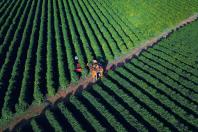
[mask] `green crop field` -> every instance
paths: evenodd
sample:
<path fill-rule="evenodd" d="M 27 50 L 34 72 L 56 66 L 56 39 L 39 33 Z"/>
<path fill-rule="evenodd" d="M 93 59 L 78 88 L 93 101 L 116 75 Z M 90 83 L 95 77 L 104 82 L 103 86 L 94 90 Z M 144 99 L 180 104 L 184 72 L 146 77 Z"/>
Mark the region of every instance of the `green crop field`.
<path fill-rule="evenodd" d="M 109 72 L 107 77 L 76 96 L 71 96 L 66 101 L 58 103 L 57 106 L 52 109 L 47 109 L 44 113 L 37 117 L 30 120 L 24 125 L 15 129 L 15 130 L 26 131 L 40 131 L 49 129 L 57 131 L 104 131 L 108 130 L 117 131 L 166 131 L 194 131 L 198 130 L 198 51 L 198 20 L 174 33 L 167 39 L 163 40 L 153 47 L 144 52 L 139 56 L 135 58 L 130 62 L 121 67 Z"/>
<path fill-rule="evenodd" d="M 119 18 L 113 15 L 112 22 L 108 21 L 107 17 L 113 13 L 111 12 L 104 14 L 99 9 L 94 1 L 76 1 L 40 0 L 26 1 L 14 0 L 9 2 L 4 1 L 2 5 L 2 10 L 0 35 L 0 69 L 0 103 L 0 114 L 7 118 L 13 113 L 22 111 L 33 102 L 41 103 L 46 95 L 54 95 L 60 87 L 61 88 L 66 87 L 71 82 L 77 82 L 78 78 L 77 74 L 74 71 L 75 67 L 74 62 L 74 57 L 76 54 L 79 58 L 79 62 L 84 69 L 81 77 L 86 77 L 87 71 L 85 67 L 86 63 L 97 57 L 102 57 L 105 59 L 110 60 L 133 47 L 138 40 L 136 36 L 131 33 L 131 31 L 124 31 L 125 23 L 121 22 Z"/>
<path fill-rule="evenodd" d="M 33 106 L 42 105 L 49 96 L 53 96 L 60 90 L 67 90 L 68 86 L 77 84 L 80 78 L 85 79 L 90 75 L 87 63 L 95 59 L 102 60 L 109 64 L 132 52 L 136 48 L 151 38 L 156 36 L 174 27 L 179 23 L 193 15 L 198 14 L 198 4 L 197 0 L 123 0 L 26 0 L 0 0 L 0 128 L 14 117 L 22 114 L 29 108 Z M 157 83 L 150 85 L 157 88 L 164 87 L 165 91 L 176 89 L 166 98 L 186 111 L 187 115 L 181 112 L 186 117 L 192 110 L 192 119 L 189 123 L 188 118 L 170 112 L 172 108 L 161 105 L 165 112 L 177 117 L 183 122 L 176 123 L 175 128 L 188 129 L 192 129 L 197 126 L 194 120 L 197 116 L 197 100 L 197 75 L 196 36 L 196 24 L 194 24 L 177 32 L 184 37 L 177 37 L 177 33 L 173 34 L 175 43 L 168 44 L 170 39 L 164 41 L 153 49 L 150 49 L 138 58 L 133 60 L 132 63 L 140 65 L 143 71 L 135 70 L 131 70 L 142 75 L 152 72 L 158 81 L 153 80 L 146 80 L 138 78 L 142 82 L 134 81 L 144 86 L 139 86 L 141 89 L 148 86 L 140 82 Z M 130 115 L 129 119 L 125 115 L 120 108 L 119 122 L 115 117 L 111 115 L 113 111 L 108 111 L 101 113 L 111 117 L 105 121 L 111 123 L 115 122 L 115 126 L 109 127 L 115 130 L 132 128 L 130 121 L 137 123 L 134 127 L 134 129 L 146 126 L 144 130 L 151 128 L 152 130 L 157 129 L 155 123 L 159 122 L 163 123 L 167 123 L 163 117 L 156 118 L 157 114 L 152 115 L 149 108 L 146 113 L 141 112 L 148 116 L 141 115 L 146 124 L 141 125 L 138 121 L 139 117 L 134 117 Z M 83 70 L 81 74 L 78 74 L 74 71 L 76 67 L 74 57 L 78 56 L 80 64 Z M 71 115 L 66 114 L 65 116 L 71 116 L 73 128 L 74 128 L 76 121 L 71 111 L 67 110 Z M 96 125 L 105 128 L 104 124 L 93 117 Z M 49 120 L 53 122 L 53 114 L 47 111 Z M 85 129 L 82 124 L 77 127 L 76 130 L 80 129 Z M 156 95 L 157 99 L 153 100 L 157 105 L 160 100 Z M 159 125 L 159 129 L 164 128 L 168 130 L 167 126 Z M 178 102 L 173 102 L 173 98 L 182 99 Z M 151 64 L 147 67 L 143 67 L 144 63 Z M 117 72 L 110 72 L 108 76 Z M 175 96 L 179 93 L 175 91 L 179 91 L 180 96 Z M 34 120 L 33 125 L 38 124 Z M 159 93 L 156 90 L 151 92 Z M 150 115 L 149 120 L 145 119 Z M 174 112 L 179 112 L 176 108 Z M 141 107 L 144 112 L 144 106 Z M 122 119 L 126 124 L 121 122 Z M 108 99 L 112 99 L 110 95 Z M 97 87 L 102 87 L 98 84 Z M 168 123 L 173 125 L 173 122 Z M 128 64 L 125 66 L 132 66 Z M 189 30 L 189 34 L 186 30 Z M 151 70 L 145 71 L 151 68 Z M 131 101 L 131 105 L 134 105 Z"/>
<path fill-rule="evenodd" d="M 109 4 L 110 3 L 112 3 L 112 7 L 118 10 L 119 16 L 124 18 L 123 19 L 127 18 L 130 23 L 133 27 L 131 28 L 138 28 L 141 32 L 140 36 L 146 39 L 146 38 L 157 35 L 158 34 L 162 31 L 166 31 L 169 27 L 173 26 L 181 20 L 186 18 L 186 16 L 192 15 L 192 12 L 197 12 L 198 2 L 195 0 L 189 0 L 191 1 L 183 0 L 178 1 L 176 0 L 124 0 L 124 2 L 121 0 L 110 0 Z"/>

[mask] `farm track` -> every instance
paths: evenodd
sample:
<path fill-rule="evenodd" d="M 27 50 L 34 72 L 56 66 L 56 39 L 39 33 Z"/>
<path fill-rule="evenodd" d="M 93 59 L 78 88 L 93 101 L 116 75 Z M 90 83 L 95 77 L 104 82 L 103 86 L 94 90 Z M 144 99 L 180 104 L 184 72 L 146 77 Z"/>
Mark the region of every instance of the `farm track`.
<path fill-rule="evenodd" d="M 51 107 L 55 104 L 60 101 L 64 98 L 69 97 L 69 95 L 74 94 L 84 89 L 89 85 L 91 85 L 95 83 L 95 82 L 92 81 L 90 77 L 87 77 L 87 78 L 83 80 L 84 79 L 79 80 L 78 84 L 75 84 L 77 85 L 72 84 L 68 86 L 67 90 L 59 90 L 55 96 L 47 97 L 46 101 L 42 104 L 41 105 L 28 108 L 24 115 L 24 113 L 20 115 L 13 118 L 8 124 L 0 127 L 2 127 L 0 130 L 0 131 L 6 129 L 6 128 L 13 129 L 15 126 L 17 124 L 23 120 L 27 120 L 44 112 L 46 108 Z M 157 37 L 153 38 L 149 40 L 144 43 L 138 48 L 133 49 L 132 52 L 109 63 L 106 68 L 107 71 L 112 70 L 113 70 L 117 67 L 121 67 L 122 66 L 126 63 L 130 61 L 133 57 L 137 56 L 143 51 L 148 49 L 148 48 L 153 46 L 159 42 L 163 39 L 166 38 L 174 32 L 186 25 L 198 19 L 198 14 L 192 16 L 178 24 L 177 26 L 170 30 L 161 34 Z"/>

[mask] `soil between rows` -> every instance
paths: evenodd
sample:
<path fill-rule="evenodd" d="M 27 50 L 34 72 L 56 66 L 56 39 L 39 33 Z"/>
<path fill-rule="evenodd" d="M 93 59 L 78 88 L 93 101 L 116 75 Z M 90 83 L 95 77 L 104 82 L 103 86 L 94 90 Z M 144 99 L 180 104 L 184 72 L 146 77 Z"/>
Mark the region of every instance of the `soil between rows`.
<path fill-rule="evenodd" d="M 70 84 L 66 90 L 59 90 L 55 96 L 47 97 L 46 101 L 42 104 L 40 105 L 30 106 L 25 112 L 20 115 L 13 117 L 13 119 L 6 124 L 0 125 L 0 132 L 7 129 L 10 130 L 11 130 L 19 123 L 23 121 L 24 122 L 29 119 L 33 117 L 37 116 L 44 112 L 46 108 L 51 107 L 58 102 L 59 102 L 65 98 L 69 97 L 70 95 L 75 94 L 82 91 L 82 90 L 86 89 L 87 86 L 90 86 L 97 82 L 95 80 L 94 82 L 90 76 L 89 76 L 84 79 L 80 79 L 78 82 L 78 84 Z M 170 35 L 184 26 L 198 19 L 198 14 L 196 14 L 186 19 L 173 28 L 172 28 L 168 31 L 162 33 L 157 37 L 155 37 L 145 42 L 138 47 L 133 49 L 132 50 L 131 52 L 126 55 L 122 56 L 111 62 L 106 66 L 106 73 L 107 75 L 109 70 L 114 70 L 115 68 L 123 66 L 123 65 L 131 60 L 135 57 L 136 57 L 144 51 L 153 46 L 162 40 L 166 38 Z"/>

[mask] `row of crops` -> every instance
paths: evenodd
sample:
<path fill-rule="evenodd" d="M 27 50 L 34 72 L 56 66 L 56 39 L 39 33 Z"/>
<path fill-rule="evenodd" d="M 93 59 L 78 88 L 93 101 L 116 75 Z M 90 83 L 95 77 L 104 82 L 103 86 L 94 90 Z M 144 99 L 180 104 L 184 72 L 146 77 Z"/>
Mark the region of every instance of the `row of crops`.
<path fill-rule="evenodd" d="M 119 56 L 123 55 L 139 45 L 143 41 L 148 38 L 145 31 L 154 32 L 151 27 L 154 26 L 147 20 L 157 20 L 152 17 L 155 13 L 154 10 L 143 15 L 140 20 L 143 22 L 148 21 L 146 30 L 139 25 L 131 25 L 129 21 L 125 19 L 117 12 L 116 8 L 111 8 L 111 2 L 103 0 L 19 0 L 2 0 L 0 3 L 0 103 L 0 119 L 8 119 L 15 113 L 20 113 L 27 109 L 29 105 L 41 103 L 46 99 L 46 96 L 53 96 L 60 88 L 66 88 L 69 84 L 78 82 L 80 77 L 85 78 L 89 73 L 86 64 L 94 58 L 103 60 L 109 62 L 115 59 L 119 59 Z M 193 7 L 181 11 L 176 15 L 171 13 L 167 13 L 170 9 L 180 10 L 180 6 L 177 6 L 177 1 L 173 2 L 170 7 L 166 10 L 159 8 L 157 12 L 166 12 L 166 17 L 176 17 L 182 19 L 186 18 L 191 15 L 194 11 L 196 4 L 189 2 L 188 3 L 183 0 L 182 3 L 190 4 L 189 7 Z M 81 76 L 74 72 L 75 67 L 74 60 L 74 56 L 78 56 L 79 62 L 83 69 Z M 172 26 L 171 24 L 168 24 L 163 27 L 166 28 Z M 152 3 L 148 3 L 143 5 L 152 6 Z M 172 24 L 176 24 L 173 18 Z M 161 19 L 158 23 L 164 23 Z M 185 86 L 190 84 L 184 82 Z M 139 9 L 139 13 L 143 12 Z M 161 32 L 161 27 L 158 31 Z"/>
<path fill-rule="evenodd" d="M 10 117 L 13 113 L 24 111 L 32 102 L 40 103 L 45 99 L 46 95 L 53 95 L 61 88 L 66 87 L 71 83 L 76 83 L 80 77 L 74 72 L 75 67 L 74 62 L 74 56 L 79 56 L 79 62 L 83 69 L 82 77 L 86 77 L 88 71 L 85 64 L 95 58 L 101 57 L 105 60 L 111 60 L 124 53 L 135 46 L 139 40 L 138 36 L 131 30 L 126 30 L 127 24 L 123 21 L 103 3 L 93 0 L 21 0 L 5 0 L 0 3 L 0 76 L 0 117 L 6 118 Z"/>
<path fill-rule="evenodd" d="M 107 77 L 87 89 L 80 94 L 70 97 L 64 101 L 58 103 L 55 107 L 48 109 L 41 115 L 32 119 L 20 126 L 15 128 L 15 130 L 26 131 L 40 131 L 44 130 L 67 131 L 109 131 L 162 131 L 198 131 L 198 59 L 198 44 L 198 21 L 196 21 L 173 34 L 165 40 L 163 40 L 153 47 L 144 52 L 139 56 L 133 59 L 122 67 L 118 68 L 114 71 L 109 71 Z"/>
<path fill-rule="evenodd" d="M 166 0 L 149 0 L 151 1 L 143 0 L 121 0 L 123 1 L 117 0 L 110 0 L 107 2 L 110 8 L 111 6 L 114 10 L 117 9 L 117 13 L 120 17 L 128 19 L 131 25 L 133 25 L 133 29 L 135 27 L 139 29 L 140 29 L 142 37 L 147 38 L 151 36 L 154 36 L 167 29 L 167 27 L 175 26 L 176 23 L 178 23 L 184 19 L 188 16 L 192 14 L 192 12 L 198 12 L 197 8 L 198 4 L 197 0 L 185 1 L 187 0 L 176 0 L 172 1 Z"/>

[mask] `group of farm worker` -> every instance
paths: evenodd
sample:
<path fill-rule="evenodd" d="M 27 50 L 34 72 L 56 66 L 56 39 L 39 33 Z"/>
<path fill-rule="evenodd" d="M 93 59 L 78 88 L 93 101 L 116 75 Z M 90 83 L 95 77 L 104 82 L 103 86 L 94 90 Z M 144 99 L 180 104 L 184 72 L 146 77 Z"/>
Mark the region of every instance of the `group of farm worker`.
<path fill-rule="evenodd" d="M 92 79 L 97 80 L 103 77 L 104 71 L 104 69 L 101 63 L 100 64 L 97 60 L 93 59 L 91 63 L 87 63 L 87 67 L 89 68 L 91 75 Z M 76 67 L 75 72 L 80 73 L 82 72 L 82 69 L 78 61 L 78 57 L 76 55 L 75 57 L 75 63 Z"/>

